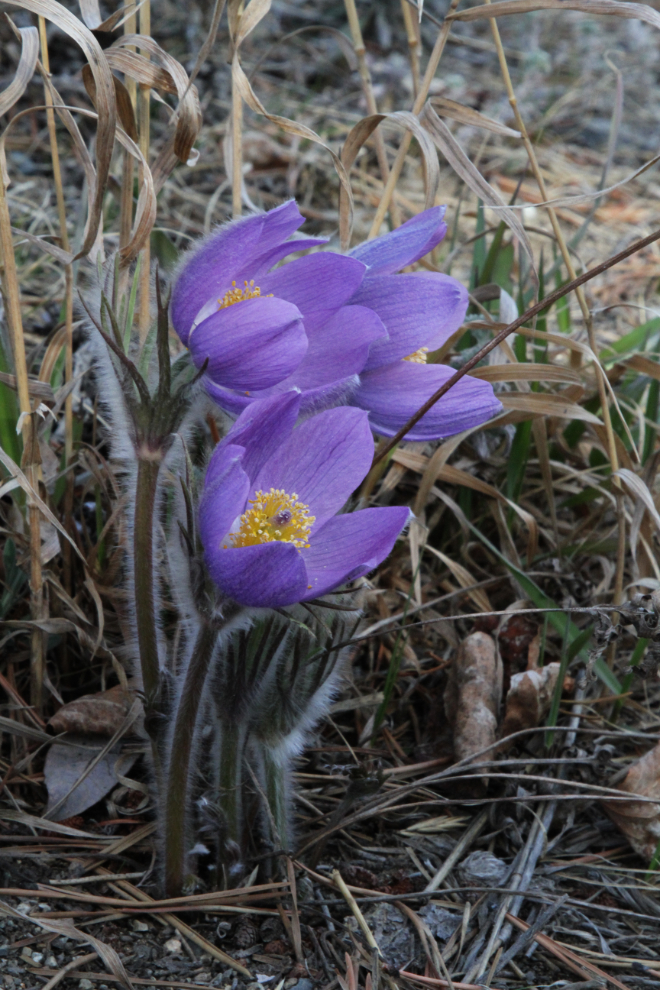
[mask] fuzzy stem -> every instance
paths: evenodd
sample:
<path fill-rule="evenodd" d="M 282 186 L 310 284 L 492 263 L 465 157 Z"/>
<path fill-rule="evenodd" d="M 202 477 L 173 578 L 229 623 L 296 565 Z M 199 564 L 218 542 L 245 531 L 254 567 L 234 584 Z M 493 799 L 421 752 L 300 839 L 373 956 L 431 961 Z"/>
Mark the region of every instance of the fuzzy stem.
<path fill-rule="evenodd" d="M 149 718 L 158 702 L 160 685 L 160 673 L 154 589 L 154 529 L 157 489 L 160 466 L 160 455 L 152 451 L 152 458 L 139 456 L 135 497 L 134 540 L 134 585 L 138 646 L 145 699 L 146 727 L 153 740 L 156 732 L 153 720 Z"/>
<path fill-rule="evenodd" d="M 289 851 L 291 844 L 291 833 L 289 813 L 288 786 L 288 760 L 280 754 L 280 759 L 274 758 L 273 747 L 266 743 L 262 743 L 263 770 L 266 787 L 266 793 L 275 831 L 274 841 L 283 851 Z"/>
<path fill-rule="evenodd" d="M 227 836 L 242 849 L 242 778 L 246 733 L 245 725 L 241 722 L 221 719 L 218 743 L 216 753 L 219 791 L 221 804 L 227 826 Z"/>
<path fill-rule="evenodd" d="M 217 638 L 217 630 L 203 622 L 190 658 L 176 715 L 172 740 L 167 787 L 165 818 L 165 884 L 167 897 L 180 896 L 185 874 L 186 838 L 188 831 L 188 807 L 191 753 L 199 708 L 205 681 Z"/>

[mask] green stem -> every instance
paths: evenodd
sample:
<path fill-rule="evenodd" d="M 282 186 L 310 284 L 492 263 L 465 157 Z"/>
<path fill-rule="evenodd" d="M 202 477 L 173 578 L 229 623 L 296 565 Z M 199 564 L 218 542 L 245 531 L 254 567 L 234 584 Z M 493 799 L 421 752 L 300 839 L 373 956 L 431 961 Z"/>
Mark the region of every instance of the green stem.
<path fill-rule="evenodd" d="M 266 792 L 272 820 L 277 834 L 273 838 L 275 844 L 285 851 L 289 851 L 291 844 L 291 837 L 289 817 L 288 784 L 288 767 L 282 764 L 281 760 L 274 759 L 272 747 L 265 742 L 261 744 Z"/>
<path fill-rule="evenodd" d="M 227 828 L 227 838 L 234 841 L 242 850 L 243 823 L 242 818 L 242 787 L 243 763 L 246 739 L 246 726 L 241 722 L 234 722 L 222 719 L 219 723 L 216 756 L 219 796 Z"/>
<path fill-rule="evenodd" d="M 147 730 L 153 739 L 154 729 L 149 724 L 149 714 L 153 712 L 159 696 L 160 682 L 160 672 L 154 590 L 154 529 L 157 487 L 161 460 L 159 452 L 153 451 L 153 459 L 139 457 L 138 465 L 134 527 L 134 587 L 138 644 L 145 700 L 145 711 L 147 715 Z"/>
<path fill-rule="evenodd" d="M 181 896 L 185 876 L 186 840 L 188 832 L 188 820 L 190 764 L 193 741 L 202 692 L 217 638 L 217 631 L 204 622 L 200 630 L 190 659 L 178 705 L 172 739 L 167 788 L 165 818 L 165 884 L 167 897 Z"/>

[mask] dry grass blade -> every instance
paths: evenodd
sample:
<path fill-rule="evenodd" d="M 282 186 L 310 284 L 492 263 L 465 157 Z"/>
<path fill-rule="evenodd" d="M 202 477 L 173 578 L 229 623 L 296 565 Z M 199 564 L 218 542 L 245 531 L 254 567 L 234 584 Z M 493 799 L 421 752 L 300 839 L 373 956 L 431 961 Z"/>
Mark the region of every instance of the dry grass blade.
<path fill-rule="evenodd" d="M 472 373 L 472 377 L 492 382 L 514 381 L 549 381 L 561 383 L 582 384 L 582 378 L 576 371 L 556 365 L 548 364 L 521 363 L 517 364 L 492 365 L 475 369 Z"/>
<path fill-rule="evenodd" d="M 202 122 L 202 116 L 196 87 L 192 85 L 182 65 L 164 50 L 150 37 L 139 34 L 127 34 L 113 43 L 112 49 L 116 51 L 133 45 L 147 52 L 160 65 L 161 69 L 169 79 L 168 92 L 177 92 L 179 104 L 173 118 L 176 122 L 173 149 L 178 159 L 185 163 L 189 161 L 194 143 L 197 138 Z M 131 60 L 130 64 L 121 69 L 141 84 L 152 85 L 145 73 L 144 64 L 148 60 Z"/>
<path fill-rule="evenodd" d="M 497 0 L 497 2 L 463 11 L 448 14 L 446 19 L 452 21 L 471 21 L 485 18 L 489 19 L 541 10 L 573 10 L 593 14 L 608 15 L 644 21 L 660 29 L 660 14 L 648 5 L 617 0 Z"/>
<path fill-rule="evenodd" d="M 566 400 L 563 396 L 549 393 L 509 393 L 501 393 L 499 397 L 505 410 L 513 410 L 533 416 L 556 416 L 566 419 L 575 420 L 602 425 L 600 418 L 574 402 Z"/>
<path fill-rule="evenodd" d="M 8 0 L 12 5 L 39 15 L 54 23 L 81 47 L 95 77 L 99 115 L 96 142 L 97 172 L 92 203 L 83 245 L 77 257 L 83 257 L 89 253 L 95 242 L 101 221 L 103 200 L 109 173 L 114 142 L 116 119 L 115 91 L 111 73 L 100 45 L 90 30 L 79 20 L 55 0 Z"/>
<path fill-rule="evenodd" d="M 453 170 L 486 205 L 499 207 L 498 211 L 504 221 L 519 240 L 529 259 L 532 270 L 536 275 L 536 266 L 532 247 L 527 234 L 517 215 L 503 201 L 498 192 L 488 183 L 470 160 L 445 123 L 440 118 L 429 101 L 425 105 L 420 117 L 421 122 L 430 134 L 433 141 L 442 153 Z"/>
<path fill-rule="evenodd" d="M 0 94 L 0 116 L 6 114 L 22 96 L 34 73 L 39 53 L 39 35 L 37 29 L 33 27 L 20 28 L 21 46 L 21 53 L 18 65 L 11 83 Z"/>
<path fill-rule="evenodd" d="M 453 100 L 442 97 L 432 97 L 429 102 L 441 117 L 445 117 L 467 125 L 481 128 L 502 136 L 517 139 L 521 137 L 521 133 L 499 122 L 470 107 L 465 106 Z"/>
<path fill-rule="evenodd" d="M 341 152 L 341 160 L 348 174 L 361 148 L 382 121 L 388 120 L 400 124 L 417 139 L 423 158 L 425 177 L 425 208 L 429 208 L 434 204 L 440 176 L 436 152 L 427 132 L 421 125 L 419 120 L 414 114 L 399 111 L 391 114 L 374 114 L 364 118 L 354 126 L 347 136 Z M 340 205 L 340 236 L 342 247 L 346 250 L 350 243 L 351 229 L 349 212 L 345 206 Z"/>

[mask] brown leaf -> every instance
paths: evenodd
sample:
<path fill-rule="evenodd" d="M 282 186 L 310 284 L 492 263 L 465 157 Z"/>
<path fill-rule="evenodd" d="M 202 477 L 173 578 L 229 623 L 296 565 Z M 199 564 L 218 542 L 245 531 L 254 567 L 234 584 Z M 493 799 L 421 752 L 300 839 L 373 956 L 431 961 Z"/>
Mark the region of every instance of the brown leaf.
<path fill-rule="evenodd" d="M 83 696 L 61 707 L 48 723 L 49 727 L 56 733 L 67 732 L 85 735 L 93 734 L 111 737 L 122 725 L 134 700 L 133 696 L 124 690 L 120 684 L 106 691 Z"/>
<path fill-rule="evenodd" d="M 541 668 L 515 673 L 511 678 L 511 685 L 506 697 L 506 709 L 501 731 L 502 739 L 516 732 L 538 726 L 548 713 L 557 682 L 560 667 L 560 663 L 551 663 Z"/>
<path fill-rule="evenodd" d="M 112 75 L 99 43 L 90 30 L 61 4 L 53 0 L 11 0 L 12 5 L 48 19 L 81 47 L 94 75 L 96 83 L 98 110 L 98 125 L 96 139 L 96 155 L 97 165 L 93 199 L 85 233 L 84 244 L 76 257 L 84 257 L 94 247 L 101 218 L 103 204 L 110 167 L 114 142 L 116 119 L 116 108 Z"/>
<path fill-rule="evenodd" d="M 495 643 L 486 633 L 476 632 L 467 637 L 460 645 L 456 659 L 449 672 L 449 677 L 444 699 L 446 717 L 454 731 L 454 747 L 456 758 L 461 760 L 481 751 L 495 742 L 497 731 L 497 720 L 502 688 L 502 667 Z"/>
<path fill-rule="evenodd" d="M 21 46 L 21 53 L 18 65 L 12 81 L 0 94 L 0 116 L 4 115 L 22 96 L 34 73 L 39 51 L 39 36 L 36 27 L 20 28 Z"/>
<path fill-rule="evenodd" d="M 649 860 L 653 857 L 660 841 L 660 743 L 631 766 L 626 776 L 617 789 L 631 794 L 631 801 L 602 801 L 603 807 L 608 815 L 626 837 L 635 851 L 643 857 Z M 657 805 L 648 801 L 635 801 L 634 796 L 659 800 Z"/>
<path fill-rule="evenodd" d="M 545 9 L 566 10 L 575 10 L 593 14 L 610 15 L 626 18 L 643 20 L 660 29 L 660 14 L 649 5 L 617 0 L 500 0 L 502 1 L 447 15 L 447 21 L 456 20 L 469 21 L 484 18 L 492 19 L 497 17 Z"/>

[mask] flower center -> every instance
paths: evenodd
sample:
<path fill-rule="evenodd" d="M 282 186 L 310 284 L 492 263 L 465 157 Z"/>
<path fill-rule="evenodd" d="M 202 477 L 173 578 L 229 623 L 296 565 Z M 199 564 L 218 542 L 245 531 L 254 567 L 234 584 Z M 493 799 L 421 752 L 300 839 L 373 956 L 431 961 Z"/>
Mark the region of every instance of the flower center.
<path fill-rule="evenodd" d="M 427 364 L 427 355 L 429 351 L 428 347 L 423 347 L 402 359 L 405 361 L 420 364 Z"/>
<path fill-rule="evenodd" d="M 218 299 L 219 309 L 223 309 L 245 300 L 256 298 L 261 296 L 261 291 L 260 287 L 254 285 L 254 280 L 250 280 L 250 282 L 244 281 L 244 289 L 237 288 L 235 281 L 232 281 L 232 288 L 226 292 L 222 298 Z M 273 296 L 270 292 L 269 296 Z"/>
<path fill-rule="evenodd" d="M 254 499 L 248 500 L 251 507 L 240 518 L 240 527 L 238 531 L 230 534 L 229 539 L 232 547 L 243 547 L 278 541 L 291 543 L 300 548 L 308 547 L 309 532 L 316 518 L 308 514 L 308 506 L 299 501 L 296 493 L 289 495 L 285 491 L 271 488 L 269 492 L 257 491 Z"/>

